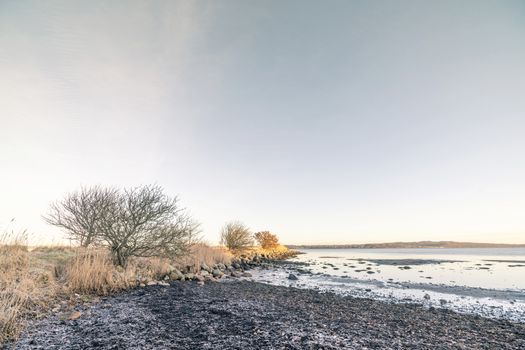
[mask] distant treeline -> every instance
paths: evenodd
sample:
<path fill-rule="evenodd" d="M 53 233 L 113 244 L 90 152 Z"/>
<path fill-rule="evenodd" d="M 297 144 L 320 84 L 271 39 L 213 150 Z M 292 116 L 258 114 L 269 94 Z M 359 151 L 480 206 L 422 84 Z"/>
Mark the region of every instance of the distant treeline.
<path fill-rule="evenodd" d="M 378 243 L 356 244 L 343 244 L 321 245 L 286 245 L 290 249 L 341 249 L 358 248 L 362 249 L 369 248 L 516 248 L 521 247 L 525 248 L 525 244 L 509 244 L 487 243 L 464 242 L 444 241 L 421 241 L 417 242 L 400 242 Z"/>

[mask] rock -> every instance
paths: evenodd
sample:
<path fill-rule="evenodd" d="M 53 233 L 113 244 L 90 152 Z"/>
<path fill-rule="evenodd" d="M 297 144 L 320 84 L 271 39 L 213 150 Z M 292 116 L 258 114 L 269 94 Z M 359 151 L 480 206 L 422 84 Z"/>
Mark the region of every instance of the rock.
<path fill-rule="evenodd" d="M 169 276 L 171 280 L 180 280 L 184 278 L 184 274 L 180 271 L 178 269 L 174 269 L 170 272 Z"/>
<path fill-rule="evenodd" d="M 440 304 L 443 306 L 443 305 L 447 304 L 447 300 L 443 299 L 439 299 Z"/>
<path fill-rule="evenodd" d="M 80 311 L 74 311 L 66 318 L 69 320 L 75 320 L 79 318 L 82 314 Z"/>
<path fill-rule="evenodd" d="M 140 283 L 139 287 L 140 286 L 141 287 L 145 287 L 146 285 L 144 283 Z"/>
<path fill-rule="evenodd" d="M 242 273 L 241 273 L 237 271 L 232 271 L 231 274 L 231 276 L 237 278 L 242 277 Z"/>
<path fill-rule="evenodd" d="M 184 275 L 184 278 L 187 280 L 193 280 L 195 276 L 193 273 L 188 273 Z"/>
<path fill-rule="evenodd" d="M 206 277 L 210 275 L 210 273 L 208 271 L 204 270 L 203 269 L 200 273 L 201 276 L 205 278 Z"/>
<path fill-rule="evenodd" d="M 233 266 L 235 269 L 241 269 L 241 265 L 238 263 L 234 263 Z"/>
<path fill-rule="evenodd" d="M 147 285 L 150 286 L 157 285 L 157 281 L 151 281 L 147 282 Z"/>
<path fill-rule="evenodd" d="M 429 300 L 431 298 L 429 294 L 427 292 L 424 296 L 424 299 Z"/>
<path fill-rule="evenodd" d="M 205 282 L 204 284 L 204 281 L 199 281 L 198 280 L 197 285 L 202 286 L 204 286 Z"/>
<path fill-rule="evenodd" d="M 195 278 L 193 278 L 197 281 L 202 282 L 206 279 L 205 278 L 203 275 L 195 275 Z"/>
<path fill-rule="evenodd" d="M 207 264 L 203 262 L 202 264 L 201 262 L 201 268 L 202 270 L 210 272 L 211 270 L 211 269 Z"/>
<path fill-rule="evenodd" d="M 51 311 L 54 313 L 58 313 L 56 312 L 60 311 L 61 308 L 60 305 L 56 305 Z M 513 304 L 512 301 L 511 304 Z"/>
<path fill-rule="evenodd" d="M 289 274 L 288 279 L 291 280 L 298 280 L 298 277 L 293 274 Z"/>
<path fill-rule="evenodd" d="M 220 277 L 224 274 L 218 269 L 214 269 L 212 272 L 213 277 Z"/>
<path fill-rule="evenodd" d="M 169 287 L 171 285 L 167 282 L 163 281 L 159 281 L 157 284 L 161 286 Z"/>
<path fill-rule="evenodd" d="M 252 277 L 252 274 L 248 272 L 244 272 L 243 274 L 242 272 L 242 277 Z"/>

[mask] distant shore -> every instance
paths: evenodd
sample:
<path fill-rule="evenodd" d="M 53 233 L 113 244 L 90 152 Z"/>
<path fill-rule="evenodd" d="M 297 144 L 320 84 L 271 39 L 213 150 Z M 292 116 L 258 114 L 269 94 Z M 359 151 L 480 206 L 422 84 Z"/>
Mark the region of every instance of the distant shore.
<path fill-rule="evenodd" d="M 525 248 L 525 244 L 482 243 L 470 242 L 440 241 L 420 241 L 416 242 L 398 242 L 376 243 L 354 244 L 324 244 L 302 245 L 285 245 L 290 249 L 370 249 L 393 248 L 397 249 L 410 248 L 458 248 Z"/>

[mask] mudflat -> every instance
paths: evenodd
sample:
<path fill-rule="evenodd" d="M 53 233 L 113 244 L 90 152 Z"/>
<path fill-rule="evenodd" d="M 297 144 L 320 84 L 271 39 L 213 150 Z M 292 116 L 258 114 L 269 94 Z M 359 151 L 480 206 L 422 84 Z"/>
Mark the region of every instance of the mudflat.
<path fill-rule="evenodd" d="M 427 309 L 415 304 L 398 305 L 367 299 L 361 299 L 310 290 L 268 285 L 249 281 L 234 281 L 208 283 L 202 286 L 192 283 L 171 282 L 170 286 L 148 286 L 103 299 L 97 303 L 77 308 L 76 318 L 70 321 L 57 314 L 31 324 L 18 342 L 8 348 L 25 349 L 525 349 L 525 324 L 460 314 L 444 309 Z"/>

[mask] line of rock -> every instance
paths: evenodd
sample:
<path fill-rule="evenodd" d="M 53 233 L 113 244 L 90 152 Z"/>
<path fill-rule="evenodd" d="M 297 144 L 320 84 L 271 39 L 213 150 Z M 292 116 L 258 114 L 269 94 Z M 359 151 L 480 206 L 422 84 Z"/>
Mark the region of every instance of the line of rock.
<path fill-rule="evenodd" d="M 284 260 L 297 255 L 297 252 L 290 250 L 289 251 L 274 253 L 246 253 L 235 258 L 228 264 L 219 263 L 209 266 L 205 263 L 201 263 L 199 271 L 195 272 L 195 266 L 187 266 L 183 269 L 179 269 L 172 266 L 169 266 L 164 275 L 159 276 L 161 280 L 150 280 L 146 277 L 137 276 L 137 282 L 140 287 L 144 287 L 147 285 L 160 285 L 169 286 L 169 281 L 196 281 L 201 285 L 207 282 L 216 282 L 225 277 L 230 278 L 251 277 L 252 275 L 247 271 L 255 267 L 266 268 L 272 268 L 275 261 Z"/>

